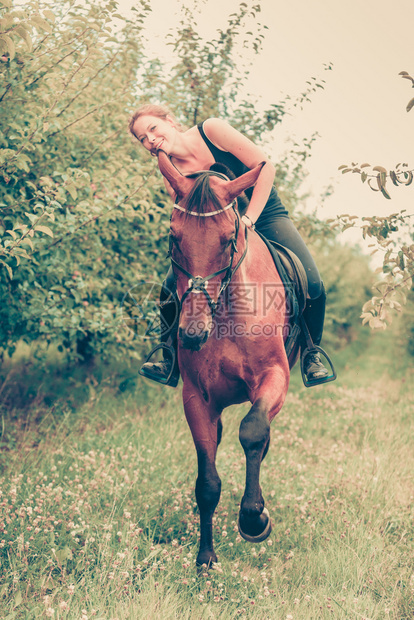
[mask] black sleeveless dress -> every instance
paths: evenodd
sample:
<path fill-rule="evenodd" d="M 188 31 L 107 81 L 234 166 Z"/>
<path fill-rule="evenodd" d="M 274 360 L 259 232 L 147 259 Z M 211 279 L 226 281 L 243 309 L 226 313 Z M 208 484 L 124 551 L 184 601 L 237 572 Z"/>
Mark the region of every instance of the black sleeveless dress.
<path fill-rule="evenodd" d="M 275 241 L 288 248 L 298 256 L 304 266 L 308 280 L 308 294 L 311 299 L 318 298 L 322 291 L 322 283 L 320 275 L 314 260 L 299 233 L 290 218 L 277 193 L 276 189 L 272 187 L 269 197 L 263 210 L 255 224 L 255 228 L 264 236 L 270 240 Z M 216 162 L 226 165 L 238 178 L 250 169 L 231 153 L 219 149 L 209 140 L 204 131 L 202 122 L 197 127 L 202 138 L 208 147 Z M 245 193 L 249 200 L 254 188 L 248 188 Z"/>
<path fill-rule="evenodd" d="M 209 140 L 204 131 L 202 122 L 197 127 L 201 136 L 212 154 L 216 162 L 226 165 L 238 178 L 250 169 L 235 156 L 231 153 L 222 150 L 218 148 Z M 288 212 L 282 203 L 274 186 L 272 188 L 270 194 L 265 206 L 256 223 L 258 229 L 276 217 L 288 217 Z M 245 193 L 249 200 L 250 199 L 254 188 L 248 188 Z"/>

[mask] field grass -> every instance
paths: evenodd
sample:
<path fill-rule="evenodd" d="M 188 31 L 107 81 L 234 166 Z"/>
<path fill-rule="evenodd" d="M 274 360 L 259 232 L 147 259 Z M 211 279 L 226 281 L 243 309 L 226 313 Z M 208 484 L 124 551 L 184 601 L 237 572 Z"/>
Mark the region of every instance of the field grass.
<path fill-rule="evenodd" d="M 225 410 L 223 439 L 217 462 L 224 487 L 214 526 L 218 563 L 212 571 L 195 571 L 198 536 L 198 515 L 194 497 L 197 459 L 182 410 L 180 389 L 172 390 L 137 380 L 131 370 L 90 369 L 87 379 L 79 368 L 69 378 L 60 362 L 37 371 L 23 357 L 11 366 L 2 394 L 0 523 L 0 616 L 2 620 L 50 618 L 77 620 L 176 619 L 185 620 L 249 618 L 256 619 L 406 619 L 414 617 L 414 532 L 413 369 L 404 368 L 398 354 L 385 356 L 393 336 L 384 335 L 371 338 L 367 345 L 337 354 L 340 376 L 337 382 L 306 391 L 296 369 L 286 404 L 272 425 L 271 447 L 263 464 L 261 483 L 273 525 L 272 536 L 262 544 L 252 545 L 239 538 L 236 522 L 245 476 L 244 455 L 238 440 L 238 427 L 247 405 Z"/>

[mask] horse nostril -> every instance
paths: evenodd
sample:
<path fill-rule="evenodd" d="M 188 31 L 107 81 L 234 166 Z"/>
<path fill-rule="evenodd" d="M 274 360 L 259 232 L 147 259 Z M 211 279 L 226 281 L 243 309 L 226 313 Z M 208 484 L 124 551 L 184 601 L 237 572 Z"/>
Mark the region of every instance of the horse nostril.
<path fill-rule="evenodd" d="M 207 340 L 209 335 L 209 330 L 196 331 L 189 326 L 188 328 L 179 327 L 179 338 L 184 349 L 196 350 L 200 350 Z"/>

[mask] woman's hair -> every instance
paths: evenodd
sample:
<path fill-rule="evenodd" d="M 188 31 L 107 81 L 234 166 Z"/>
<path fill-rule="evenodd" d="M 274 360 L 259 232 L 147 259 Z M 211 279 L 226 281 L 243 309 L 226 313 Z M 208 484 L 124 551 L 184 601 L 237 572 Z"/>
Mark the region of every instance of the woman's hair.
<path fill-rule="evenodd" d="M 163 105 L 153 104 L 146 104 L 139 107 L 132 115 L 129 121 L 129 130 L 132 135 L 137 138 L 134 132 L 133 128 L 136 121 L 139 117 L 144 116 L 154 116 L 166 120 L 168 116 L 173 120 L 174 124 L 178 131 L 185 131 L 186 128 L 179 122 L 175 116 L 167 107 Z"/>

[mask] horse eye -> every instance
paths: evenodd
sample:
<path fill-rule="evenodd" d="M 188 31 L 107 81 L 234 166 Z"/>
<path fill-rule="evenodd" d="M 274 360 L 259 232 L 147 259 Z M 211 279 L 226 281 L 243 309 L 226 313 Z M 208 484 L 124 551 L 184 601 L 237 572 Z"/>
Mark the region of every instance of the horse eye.
<path fill-rule="evenodd" d="M 173 235 L 170 233 L 170 239 L 172 243 L 177 248 L 179 248 L 179 244 L 177 238 Z"/>

